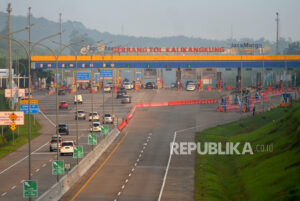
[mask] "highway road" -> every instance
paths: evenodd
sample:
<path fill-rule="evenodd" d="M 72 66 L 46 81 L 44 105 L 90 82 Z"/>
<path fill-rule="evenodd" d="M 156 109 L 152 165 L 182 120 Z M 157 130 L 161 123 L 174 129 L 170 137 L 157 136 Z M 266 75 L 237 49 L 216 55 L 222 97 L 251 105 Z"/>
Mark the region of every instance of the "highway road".
<path fill-rule="evenodd" d="M 128 127 L 123 131 L 119 146 L 115 144 L 115 147 L 106 158 L 102 157 L 93 168 L 94 172 L 90 172 L 75 185 L 61 200 L 79 200 L 77 201 L 108 200 L 149 201 L 158 200 L 161 191 L 161 200 L 193 200 L 194 176 L 194 154 L 187 156 L 174 156 L 168 167 L 170 148 L 170 143 L 174 140 L 174 131 L 181 131 L 175 141 L 194 141 L 194 133 L 196 129 L 192 129 L 184 131 L 179 130 L 200 126 L 197 130 L 205 129 L 203 128 L 223 123 L 232 120 L 240 118 L 239 114 L 234 113 L 228 114 L 211 112 L 215 110 L 215 105 L 188 105 L 186 106 L 180 106 L 149 108 L 138 109 L 135 114 Z M 166 170 L 168 170 L 164 188 L 162 188 Z"/>
<path fill-rule="evenodd" d="M 212 105 L 196 105 L 173 107 L 143 108 L 137 111 L 129 126 L 104 155 L 99 160 L 87 175 L 67 193 L 63 200 L 72 199 L 95 168 L 115 150 L 101 170 L 79 194 L 76 200 L 112 200 L 116 199 L 127 200 L 156 200 L 159 194 L 169 158 L 169 144 L 172 140 L 175 131 L 198 125 L 206 125 L 219 119 L 220 121 L 240 118 L 239 114 L 233 113 L 225 114 L 215 112 L 217 104 Z M 42 93 L 33 93 L 33 98 L 38 99 L 40 107 L 45 115 L 39 114 L 35 117 L 43 127 L 41 131 L 42 135 L 32 141 L 32 179 L 38 181 L 38 190 L 40 195 L 50 188 L 56 181 L 56 176 L 51 175 L 51 162 L 56 159 L 56 153 L 49 152 L 49 142 L 51 137 L 55 132 L 55 96 Z M 22 181 L 27 179 L 28 173 L 27 144 L 0 161 L 0 200 L 22 200 L 23 192 Z M 134 103 L 153 102 L 207 98 L 218 98 L 221 93 L 205 92 L 191 92 L 171 90 L 143 90 L 135 92 L 131 90 L 133 104 L 121 105 L 120 100 L 114 99 L 115 105 L 114 110 L 117 117 L 124 118 Z M 162 196 L 163 200 L 169 198 L 173 200 L 176 193 L 187 197 L 192 196 L 192 190 L 193 156 L 182 159 L 174 157 L 171 161 L 169 171 Z M 73 103 L 73 95 L 65 95 L 58 98 L 69 103 L 70 109 L 59 113 L 59 122 L 68 123 L 71 131 L 69 136 L 62 136 L 67 140 L 76 140 L 76 122 L 74 118 L 75 107 Z M 88 130 L 90 123 L 86 120 L 78 120 L 80 140 L 79 144 L 83 146 L 85 154 L 91 151 L 91 146 L 87 145 Z M 87 112 L 91 112 L 91 94 L 83 93 L 84 105 L 78 105 L 78 109 L 83 109 Z M 102 94 L 96 93 L 94 97 L 94 110 L 102 114 Z M 105 94 L 105 112 L 111 113 L 111 94 Z M 63 156 L 59 158 L 74 167 L 77 161 L 70 156 Z M 182 180 L 175 176 L 181 174 L 188 176 L 183 187 Z M 193 132 L 189 135 L 183 135 L 193 139 Z M 114 149 L 118 142 L 122 142 L 117 149 Z M 175 174 L 173 182 L 171 174 Z M 100 140 L 104 137 L 99 135 Z M 185 191 L 179 194 L 180 190 Z M 179 179 L 178 183 L 175 178 Z"/>

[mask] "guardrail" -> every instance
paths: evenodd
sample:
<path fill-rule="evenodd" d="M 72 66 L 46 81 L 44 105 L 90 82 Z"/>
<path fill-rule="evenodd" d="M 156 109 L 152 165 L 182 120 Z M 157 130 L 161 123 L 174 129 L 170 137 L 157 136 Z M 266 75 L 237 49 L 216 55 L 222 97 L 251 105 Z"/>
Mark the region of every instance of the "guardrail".
<path fill-rule="evenodd" d="M 183 105 L 202 104 L 211 104 L 218 103 L 219 101 L 219 99 L 200 99 L 198 100 L 183 100 L 175 101 L 163 102 L 145 103 L 136 103 L 130 111 L 126 116 L 125 120 L 118 126 L 118 128 L 121 132 L 123 128 L 124 129 L 129 122 L 133 115 L 136 109 L 136 108 L 143 107 L 157 107 L 174 106 Z"/>
<path fill-rule="evenodd" d="M 59 182 L 55 184 L 47 191 L 40 196 L 37 200 L 38 201 L 49 201 L 58 200 L 77 182 L 88 170 L 98 159 L 105 151 L 111 144 L 119 134 L 120 133 L 118 129 L 113 129 L 104 140 L 100 141 L 100 143 L 95 147 L 93 151 L 89 152 L 70 172 L 61 178 Z"/>

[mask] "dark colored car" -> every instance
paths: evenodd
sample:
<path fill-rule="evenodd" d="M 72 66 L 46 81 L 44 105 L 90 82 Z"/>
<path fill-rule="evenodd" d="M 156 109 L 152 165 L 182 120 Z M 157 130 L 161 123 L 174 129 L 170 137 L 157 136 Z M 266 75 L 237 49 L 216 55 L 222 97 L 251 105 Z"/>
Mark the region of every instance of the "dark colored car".
<path fill-rule="evenodd" d="M 117 99 L 125 97 L 123 96 L 125 95 L 128 93 L 124 90 L 119 90 L 117 93 Z"/>
<path fill-rule="evenodd" d="M 122 105 L 123 104 L 131 103 L 131 96 L 127 95 L 124 95 L 121 101 Z"/>
<path fill-rule="evenodd" d="M 65 95 L 65 90 L 64 89 L 60 89 L 58 92 L 58 95 Z"/>
<path fill-rule="evenodd" d="M 65 101 L 61 101 L 59 104 L 59 109 L 68 109 L 68 103 Z"/>
<path fill-rule="evenodd" d="M 58 130 L 59 134 L 64 134 L 69 135 L 69 129 L 67 124 L 59 124 L 58 126 Z"/>
<path fill-rule="evenodd" d="M 148 82 L 147 84 L 146 82 L 145 88 L 148 89 L 157 89 L 157 87 L 155 83 L 153 82 Z"/>

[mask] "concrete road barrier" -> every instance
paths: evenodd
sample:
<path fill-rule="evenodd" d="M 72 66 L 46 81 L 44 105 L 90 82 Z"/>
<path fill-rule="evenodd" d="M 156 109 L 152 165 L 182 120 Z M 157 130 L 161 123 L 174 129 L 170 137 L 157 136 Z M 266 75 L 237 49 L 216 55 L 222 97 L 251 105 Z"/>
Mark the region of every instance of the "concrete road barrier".
<path fill-rule="evenodd" d="M 59 182 L 54 185 L 47 191 L 40 196 L 37 200 L 40 201 L 54 201 L 58 200 L 77 182 L 80 178 L 80 177 L 84 175 L 105 151 L 107 149 L 120 133 L 118 129 L 113 129 L 106 137 L 104 140 L 100 141 L 100 143 L 95 147 L 93 151 L 89 152 L 80 162 L 77 166 L 76 166 L 67 174 L 61 178 Z"/>

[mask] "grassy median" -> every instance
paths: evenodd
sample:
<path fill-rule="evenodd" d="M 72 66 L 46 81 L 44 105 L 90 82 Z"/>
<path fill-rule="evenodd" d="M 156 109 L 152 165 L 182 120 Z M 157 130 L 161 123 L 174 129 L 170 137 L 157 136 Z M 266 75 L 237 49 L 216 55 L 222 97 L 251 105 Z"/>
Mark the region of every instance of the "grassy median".
<path fill-rule="evenodd" d="M 276 108 L 268 112 L 240 121 L 208 129 L 202 132 L 196 133 L 196 142 L 222 142 L 223 146 L 227 142 L 250 142 L 254 152 L 254 155 L 202 155 L 196 154 L 195 173 L 195 200 L 216 201 L 233 201 L 280 200 L 289 201 L 296 200 L 300 200 L 300 103 L 295 103 L 286 113 L 283 108 Z"/>
<path fill-rule="evenodd" d="M 25 122 L 24 126 L 19 126 L 19 133 L 18 131 L 18 127 L 14 132 L 14 133 L 10 130 L 8 126 L 0 126 L 0 159 L 4 157 L 10 153 L 16 150 L 28 142 L 28 115 L 25 115 Z M 36 120 L 34 124 L 33 114 L 30 118 L 31 120 L 31 125 L 32 133 L 31 135 L 32 139 L 40 135 L 39 131 L 41 128 L 40 124 L 39 124 Z M 8 102 L 4 97 L 3 90 L 0 90 L 0 111 L 10 111 L 9 107 Z M 2 133 L 2 129 L 3 131 L 3 136 Z"/>

